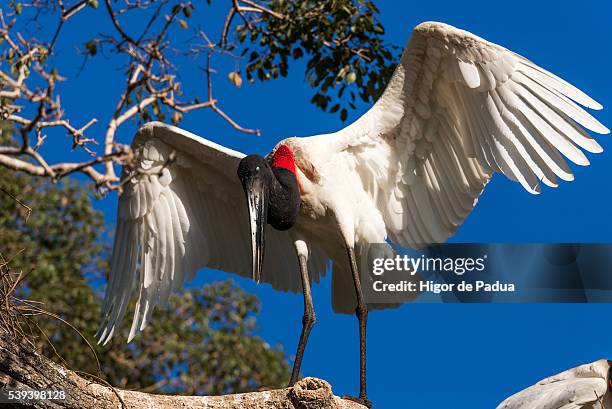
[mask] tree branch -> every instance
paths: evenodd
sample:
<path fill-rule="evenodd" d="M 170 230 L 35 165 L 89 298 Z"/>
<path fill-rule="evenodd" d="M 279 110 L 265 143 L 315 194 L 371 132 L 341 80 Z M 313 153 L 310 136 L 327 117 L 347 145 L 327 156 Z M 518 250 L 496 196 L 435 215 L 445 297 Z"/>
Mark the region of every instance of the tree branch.
<path fill-rule="evenodd" d="M 333 396 L 330 385 L 325 381 L 314 378 L 305 378 L 292 387 L 281 389 L 221 396 L 186 396 L 158 395 L 119 389 L 96 382 L 98 378 L 86 375 L 80 376 L 76 373 L 57 364 L 36 352 L 30 344 L 7 333 L 2 333 L 0 337 L 0 384 L 9 389 L 49 389 L 65 391 L 67 398 L 63 401 L 23 401 L 19 402 L 23 407 L 99 409 L 125 407 L 133 409 L 156 408 L 176 408 L 183 407 L 217 409 L 253 409 L 257 408 L 300 409 L 365 409 L 365 407 L 351 400 Z"/>
<path fill-rule="evenodd" d="M 9 123 L 12 137 L 0 147 L 0 165 L 35 176 L 48 177 L 55 181 L 69 174 L 80 172 L 92 179 L 101 191 L 121 189 L 122 183 L 116 174 L 115 165 L 124 165 L 133 156 L 130 149 L 116 143 L 117 135 L 122 125 L 132 119 L 147 121 L 155 117 L 162 121 L 168 111 L 174 123 L 178 123 L 184 114 L 196 110 L 210 108 L 238 131 L 259 134 L 258 130 L 243 127 L 217 106 L 217 100 L 212 97 L 211 69 L 208 64 L 208 99 L 204 101 L 197 97 L 189 101 L 183 100 L 182 83 L 168 53 L 176 51 L 169 47 L 170 41 L 166 38 L 171 26 L 179 20 L 179 13 L 188 14 L 193 7 L 189 1 L 174 6 L 161 25 L 154 26 L 166 2 L 139 1 L 132 2 L 125 0 L 126 9 L 114 10 L 111 0 L 103 0 L 115 33 L 90 40 L 85 44 L 86 55 L 95 56 L 99 47 L 110 45 L 117 54 L 129 56 L 125 87 L 119 96 L 115 107 L 103 130 L 90 130 L 97 121 L 94 117 L 80 128 L 73 126 L 62 105 L 60 96 L 56 91 L 56 83 L 65 80 L 52 65 L 56 41 L 67 22 L 92 3 L 88 0 L 80 0 L 68 7 L 60 0 L 57 27 L 48 44 L 33 37 L 27 40 L 17 31 L 15 13 L 7 18 L 0 8 L 0 38 L 4 43 L 4 51 L 0 50 L 0 120 Z M 52 164 L 49 154 L 39 149 L 45 141 L 47 128 L 63 128 L 72 139 L 72 149 L 79 147 L 94 159 L 88 160 Z M 140 37 L 132 36 L 120 25 L 119 15 L 134 8 L 145 10 L 153 9 L 152 15 Z M 34 8 L 45 9 L 47 4 L 33 3 Z M 86 132 L 99 132 L 98 136 L 85 136 Z M 219 53 L 231 55 L 229 51 L 216 49 Z M 234 0 L 232 7 L 241 7 Z M 208 42 L 214 49 L 219 45 Z"/>

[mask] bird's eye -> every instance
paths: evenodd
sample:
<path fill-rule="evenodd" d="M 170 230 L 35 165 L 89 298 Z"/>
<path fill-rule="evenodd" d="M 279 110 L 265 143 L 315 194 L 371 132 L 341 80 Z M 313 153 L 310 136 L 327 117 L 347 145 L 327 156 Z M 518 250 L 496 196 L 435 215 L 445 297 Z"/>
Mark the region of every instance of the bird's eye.
<path fill-rule="evenodd" d="M 260 169 L 260 166 L 256 166 L 255 170 L 257 173 Z"/>

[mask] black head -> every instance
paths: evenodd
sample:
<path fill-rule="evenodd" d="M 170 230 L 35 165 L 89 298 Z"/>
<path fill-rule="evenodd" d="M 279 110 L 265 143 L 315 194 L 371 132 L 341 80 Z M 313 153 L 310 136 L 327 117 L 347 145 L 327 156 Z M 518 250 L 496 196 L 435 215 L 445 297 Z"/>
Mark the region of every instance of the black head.
<path fill-rule="evenodd" d="M 238 167 L 237 172 L 238 177 L 243 185 L 244 186 L 245 182 L 249 179 L 261 177 L 269 172 L 265 171 L 269 169 L 269 165 L 266 159 L 262 156 L 253 154 L 245 157 L 241 160 Z"/>
<path fill-rule="evenodd" d="M 238 166 L 237 173 L 243 187 L 247 200 L 250 224 L 252 248 L 252 267 L 253 279 L 259 282 L 261 278 L 261 273 L 263 266 L 263 262 L 265 242 L 265 228 L 268 209 L 269 185 L 271 172 L 268 164 L 263 156 L 255 155 L 249 155 L 242 159 Z"/>
<path fill-rule="evenodd" d="M 265 229 L 267 223 L 277 230 L 287 230 L 295 224 L 300 207 L 300 192 L 296 177 L 294 158 L 292 152 L 288 147 L 281 145 L 274 153 L 269 160 L 259 155 L 249 155 L 243 158 L 239 164 L 237 174 L 243 187 L 247 200 L 250 224 L 253 262 L 253 278 L 258 282 L 261 277 L 261 271 L 263 266 Z"/>

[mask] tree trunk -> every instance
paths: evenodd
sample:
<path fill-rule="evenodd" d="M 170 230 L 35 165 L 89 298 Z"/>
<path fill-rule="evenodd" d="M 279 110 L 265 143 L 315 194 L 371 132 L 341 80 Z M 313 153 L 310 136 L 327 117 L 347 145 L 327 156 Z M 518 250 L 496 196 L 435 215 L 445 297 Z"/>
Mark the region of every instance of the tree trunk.
<path fill-rule="evenodd" d="M 184 396 L 158 395 L 112 388 L 86 379 L 46 358 L 38 353 L 25 340 L 18 340 L 0 331 L 0 387 L 7 389 L 62 390 L 66 392 L 66 399 L 62 401 L 57 400 L 19 401 L 17 406 L 43 408 L 125 408 L 143 409 L 168 408 L 200 408 L 215 409 L 219 408 L 262 409 L 321 409 L 325 408 L 342 409 L 364 409 L 365 407 L 355 402 L 334 396 L 329 385 L 326 381 L 314 378 L 306 378 L 300 381 L 293 387 L 283 389 L 219 396 Z"/>

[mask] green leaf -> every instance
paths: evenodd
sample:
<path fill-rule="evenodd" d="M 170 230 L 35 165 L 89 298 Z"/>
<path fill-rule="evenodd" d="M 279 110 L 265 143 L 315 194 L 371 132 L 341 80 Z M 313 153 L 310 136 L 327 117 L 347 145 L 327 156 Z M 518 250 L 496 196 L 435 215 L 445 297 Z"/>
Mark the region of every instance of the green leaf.
<path fill-rule="evenodd" d="M 347 117 L 348 117 L 348 113 L 345 107 L 341 110 L 340 117 L 342 122 L 346 121 Z"/>
<path fill-rule="evenodd" d="M 89 55 L 94 56 L 97 54 L 97 44 L 95 40 L 89 40 L 85 45 L 86 48 Z"/>

